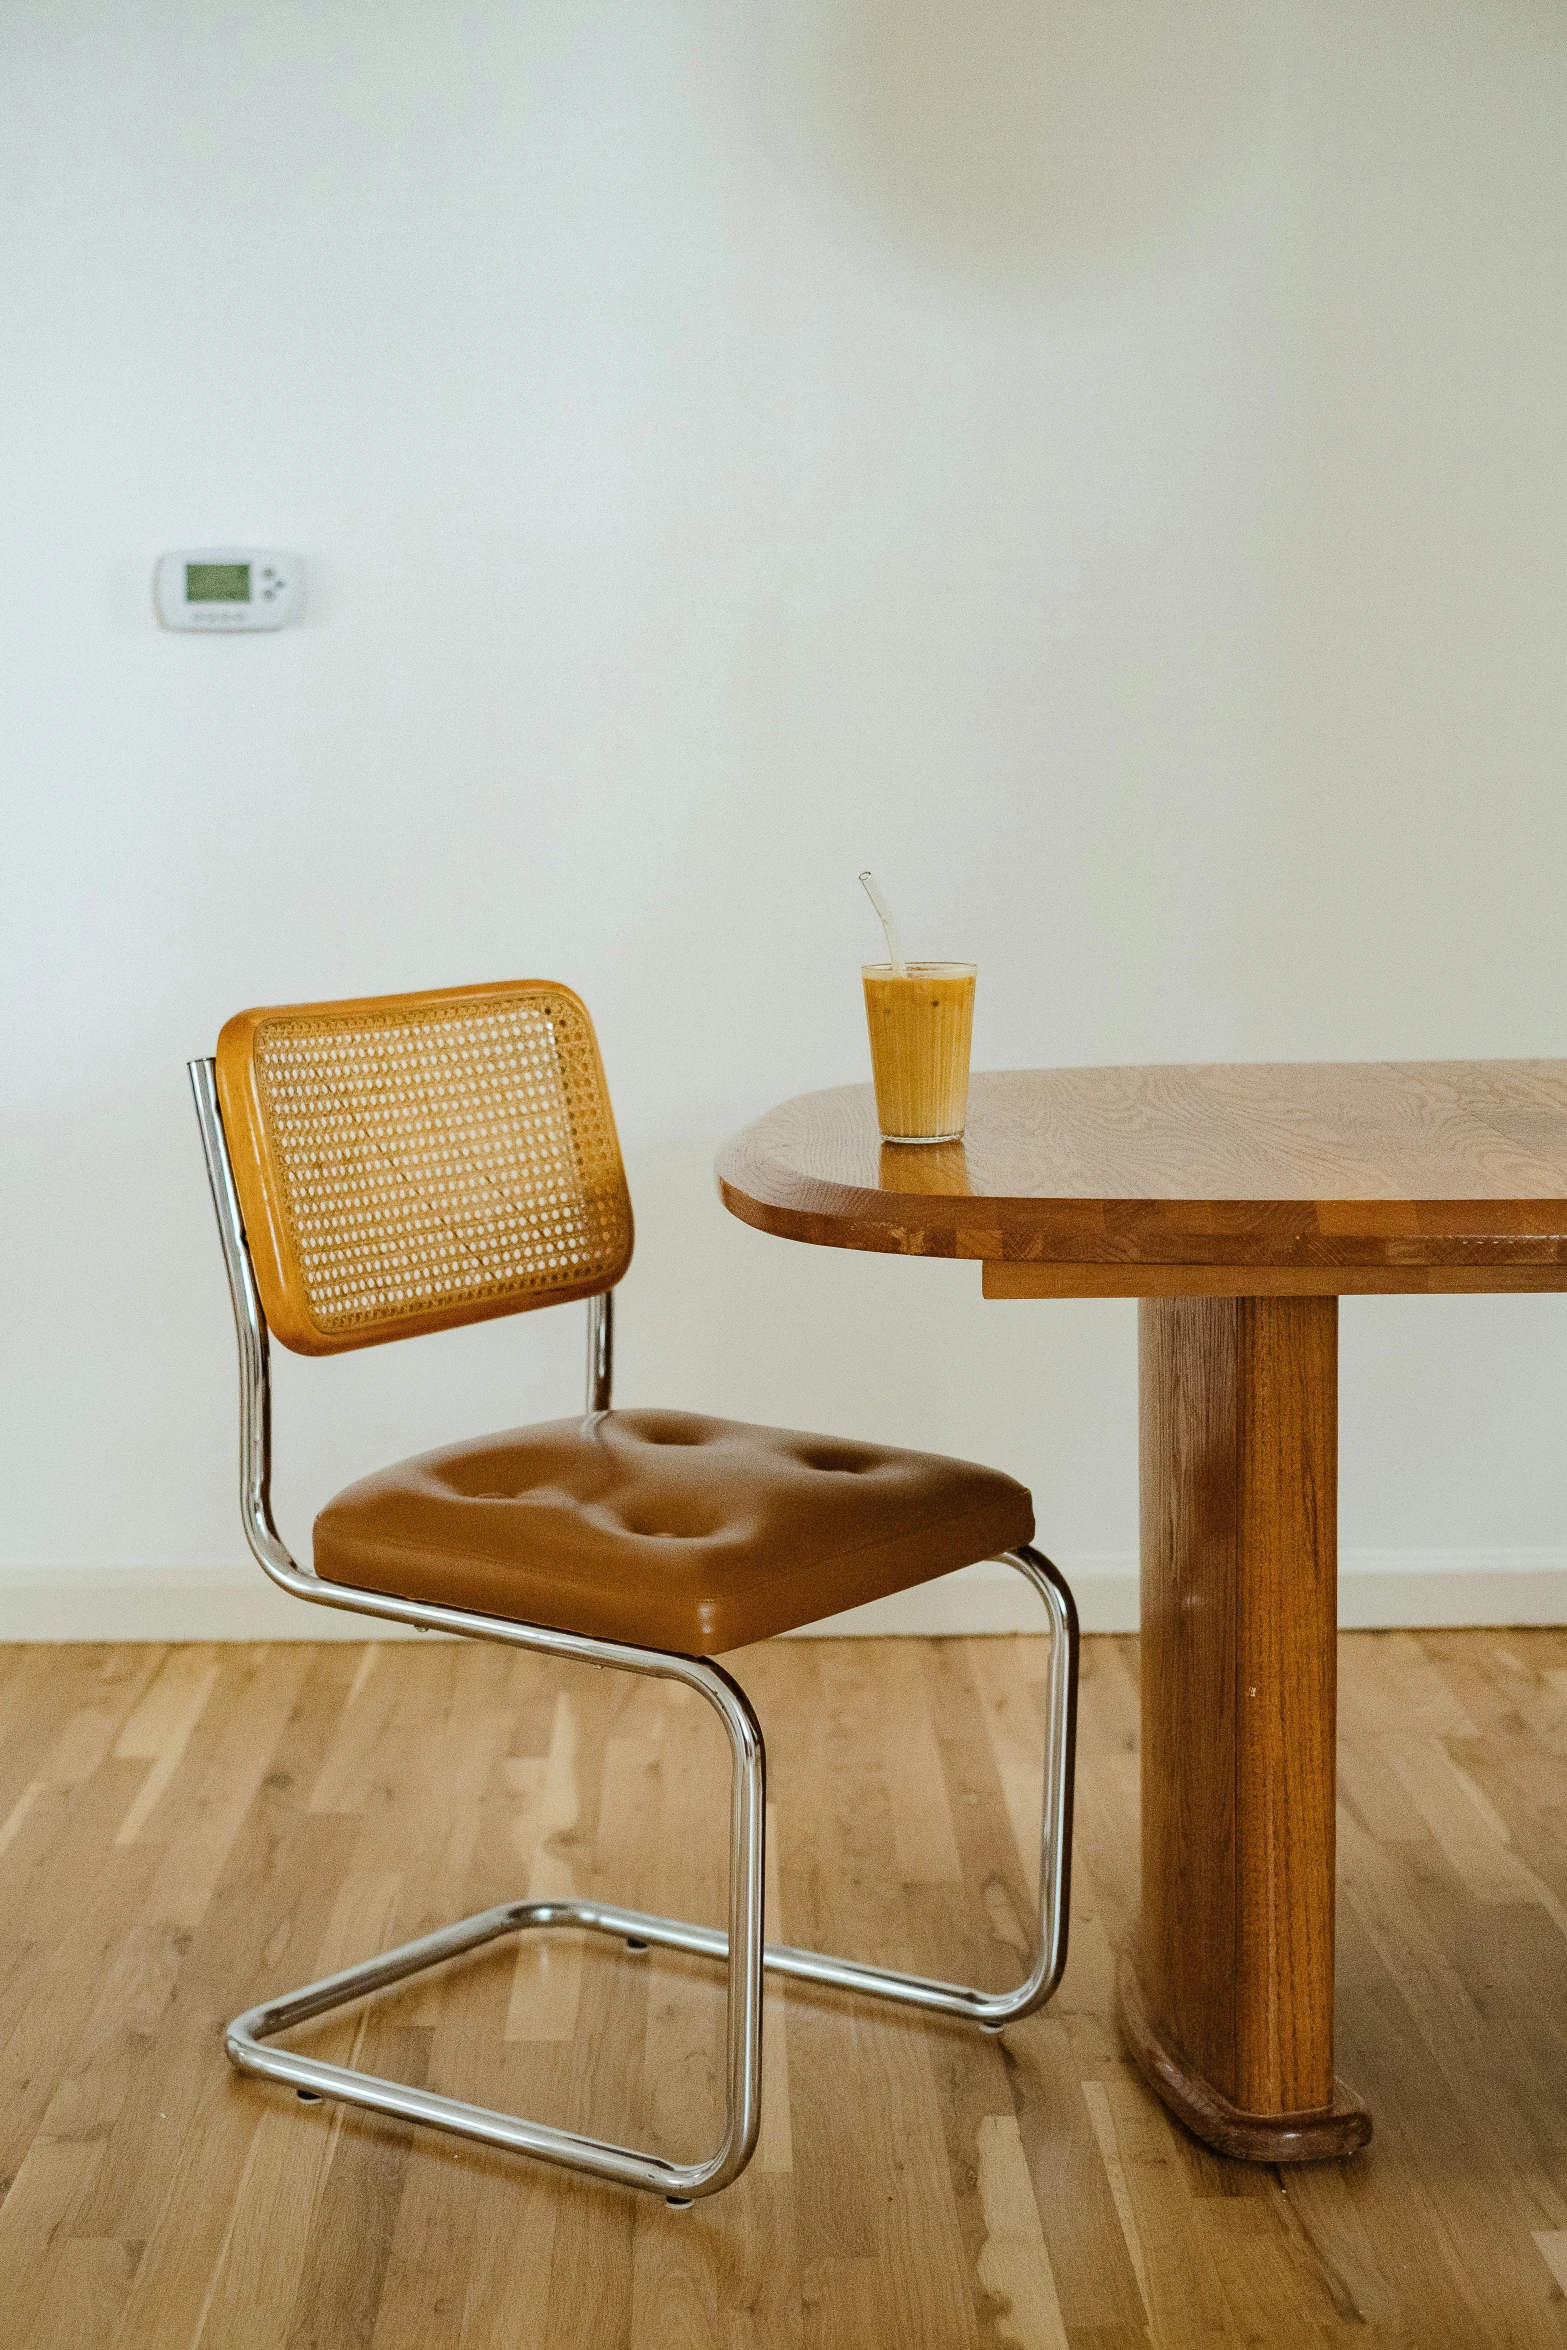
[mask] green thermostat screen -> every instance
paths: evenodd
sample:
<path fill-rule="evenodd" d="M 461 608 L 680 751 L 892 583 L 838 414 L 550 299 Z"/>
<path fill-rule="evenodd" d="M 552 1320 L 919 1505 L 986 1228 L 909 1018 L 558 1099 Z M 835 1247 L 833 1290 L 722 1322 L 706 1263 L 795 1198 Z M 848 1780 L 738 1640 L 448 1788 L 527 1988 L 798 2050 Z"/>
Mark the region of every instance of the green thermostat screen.
<path fill-rule="evenodd" d="M 247 563 L 189 563 L 185 566 L 186 602 L 249 602 L 251 595 L 251 566 Z"/>

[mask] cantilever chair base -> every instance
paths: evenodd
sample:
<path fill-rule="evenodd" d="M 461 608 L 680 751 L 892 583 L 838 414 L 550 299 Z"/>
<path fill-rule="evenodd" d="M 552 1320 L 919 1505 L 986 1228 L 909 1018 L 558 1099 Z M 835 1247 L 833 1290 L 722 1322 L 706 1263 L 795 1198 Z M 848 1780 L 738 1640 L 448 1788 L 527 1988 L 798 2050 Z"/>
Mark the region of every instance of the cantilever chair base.
<path fill-rule="evenodd" d="M 994 2032 L 1036 2010 L 1051 1996 L 1064 1966 L 1077 1653 L 1075 1609 L 1058 1571 L 1036 1551 L 1005 1554 L 1045 1600 L 1052 1631 L 1042 1821 L 1039 1948 L 1027 1979 L 1013 1991 L 996 1995 L 762 1940 L 765 1755 L 755 1717 L 736 1683 L 705 1660 L 615 1649 L 597 1661 L 679 1678 L 708 1694 L 730 1728 L 735 1768 L 729 1879 L 731 1931 L 582 1899 L 518 1901 L 479 1913 L 245 2012 L 228 2027 L 224 2044 L 235 2067 L 291 2086 L 304 2098 L 331 2098 L 657 2193 L 679 2208 L 730 2183 L 750 2158 L 760 2125 L 762 1971 L 968 2020 Z M 513 1933 L 563 1926 L 618 1938 L 635 1952 L 664 1947 L 720 1962 L 729 1971 L 729 2094 L 724 2135 L 716 2155 L 701 2164 L 682 2164 L 267 2044 L 276 2034 Z M 601 1644 L 494 1620 L 489 1636 L 542 1648 L 560 1644 L 576 1657 Z M 436 1619 L 446 1611 L 420 1609 L 420 1617 Z"/>

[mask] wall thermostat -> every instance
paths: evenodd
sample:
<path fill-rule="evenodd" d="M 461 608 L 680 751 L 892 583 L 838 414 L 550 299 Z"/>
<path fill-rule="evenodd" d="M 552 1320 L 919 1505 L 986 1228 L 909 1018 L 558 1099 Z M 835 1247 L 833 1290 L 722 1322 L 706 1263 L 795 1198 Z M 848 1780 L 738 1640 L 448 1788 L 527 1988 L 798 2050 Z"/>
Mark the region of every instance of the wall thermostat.
<path fill-rule="evenodd" d="M 277 630 L 294 617 L 299 605 L 302 567 L 297 557 L 277 550 L 228 547 L 177 551 L 161 557 L 155 576 L 155 600 L 160 620 L 171 630 Z"/>

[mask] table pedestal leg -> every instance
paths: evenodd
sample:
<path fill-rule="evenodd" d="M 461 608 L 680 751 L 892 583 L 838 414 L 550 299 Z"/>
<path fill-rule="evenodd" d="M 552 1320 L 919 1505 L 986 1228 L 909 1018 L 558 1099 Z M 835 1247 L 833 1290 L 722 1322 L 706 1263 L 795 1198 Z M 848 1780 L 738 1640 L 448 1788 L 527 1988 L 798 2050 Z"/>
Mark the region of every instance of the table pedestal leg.
<path fill-rule="evenodd" d="M 1369 2140 L 1372 2117 L 1333 2071 L 1335 1834 L 1337 1298 L 1147 1299 L 1140 1310 L 1142 1631 L 1142 1932 L 1120 1971 L 1121 2025 L 1149 2083 L 1193 2133 L 1229 2156 L 1275 2163 L 1346 2155 Z"/>

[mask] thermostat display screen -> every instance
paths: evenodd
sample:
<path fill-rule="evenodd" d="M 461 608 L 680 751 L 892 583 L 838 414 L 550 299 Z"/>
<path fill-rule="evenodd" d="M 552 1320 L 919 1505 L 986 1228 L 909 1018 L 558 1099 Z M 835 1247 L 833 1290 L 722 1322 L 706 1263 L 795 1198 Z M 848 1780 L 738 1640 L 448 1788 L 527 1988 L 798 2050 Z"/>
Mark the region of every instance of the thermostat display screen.
<path fill-rule="evenodd" d="M 249 602 L 251 594 L 251 566 L 247 563 L 188 563 L 185 567 L 185 599 L 191 603 L 220 602 Z"/>

